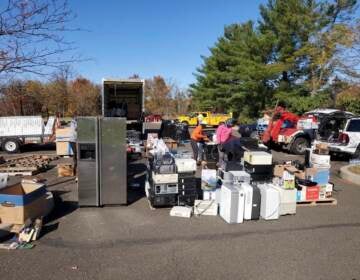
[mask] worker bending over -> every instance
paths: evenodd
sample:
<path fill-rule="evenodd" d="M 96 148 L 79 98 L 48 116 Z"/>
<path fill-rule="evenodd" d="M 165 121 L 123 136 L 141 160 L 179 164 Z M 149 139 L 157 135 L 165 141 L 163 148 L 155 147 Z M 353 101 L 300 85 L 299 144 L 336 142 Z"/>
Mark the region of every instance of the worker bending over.
<path fill-rule="evenodd" d="M 198 165 L 200 165 L 202 160 L 203 160 L 204 148 L 204 143 L 210 140 L 208 138 L 204 133 L 203 130 L 206 126 L 208 124 L 204 121 L 202 121 L 193 131 L 191 135 L 191 144 L 193 152 L 194 158 L 197 162 Z"/>
<path fill-rule="evenodd" d="M 228 143 L 235 139 L 239 139 L 241 136 L 238 131 L 239 128 L 238 128 L 236 120 L 235 120 L 231 118 L 226 121 L 225 124 L 221 124 L 216 131 L 216 140 L 218 145 L 219 161 L 218 166 L 222 165 L 225 159 L 225 154 L 223 150 L 223 146 Z"/>

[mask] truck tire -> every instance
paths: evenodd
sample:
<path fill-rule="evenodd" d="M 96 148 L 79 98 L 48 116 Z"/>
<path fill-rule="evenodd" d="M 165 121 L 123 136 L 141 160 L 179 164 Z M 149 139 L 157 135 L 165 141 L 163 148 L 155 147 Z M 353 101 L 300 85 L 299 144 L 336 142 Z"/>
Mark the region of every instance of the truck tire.
<path fill-rule="evenodd" d="M 304 137 L 299 137 L 295 139 L 291 145 L 290 150 L 291 153 L 298 155 L 304 155 L 306 151 L 307 150 L 305 149 L 310 147 L 310 141 Z"/>
<path fill-rule="evenodd" d="M 17 153 L 19 151 L 20 147 L 19 141 L 16 139 L 6 139 L 2 141 L 2 150 L 6 152 L 11 154 L 13 153 Z"/>

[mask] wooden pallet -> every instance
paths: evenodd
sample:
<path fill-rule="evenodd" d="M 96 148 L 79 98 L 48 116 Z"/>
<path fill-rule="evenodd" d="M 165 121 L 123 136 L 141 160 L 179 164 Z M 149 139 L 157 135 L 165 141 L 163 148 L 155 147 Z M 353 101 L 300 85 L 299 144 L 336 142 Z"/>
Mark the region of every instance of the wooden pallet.
<path fill-rule="evenodd" d="M 42 171 L 39 169 L 34 170 L 19 168 L 1 168 L 0 171 L 1 174 L 6 174 L 9 176 L 32 176 L 37 174 Z"/>
<path fill-rule="evenodd" d="M 0 173 L 5 173 L 11 176 L 32 176 L 36 174 L 49 168 L 50 162 L 59 158 L 57 156 L 39 155 L 31 155 L 33 156 L 28 156 L 15 158 L 7 160 L 5 163 L 0 165 Z"/>
<path fill-rule="evenodd" d="M 320 206 L 322 205 L 333 206 L 337 205 L 337 200 L 334 198 L 328 198 L 323 200 L 307 201 L 299 201 L 297 202 L 297 206 L 301 207 L 306 206 Z"/>

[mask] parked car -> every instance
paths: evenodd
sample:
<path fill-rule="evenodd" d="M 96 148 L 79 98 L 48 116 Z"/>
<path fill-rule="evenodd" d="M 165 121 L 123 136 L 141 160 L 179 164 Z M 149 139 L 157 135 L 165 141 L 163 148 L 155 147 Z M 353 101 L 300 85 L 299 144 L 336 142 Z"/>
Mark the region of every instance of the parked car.
<path fill-rule="evenodd" d="M 239 125 L 239 133 L 240 133 L 242 137 L 250 137 L 254 139 L 258 139 L 257 126 L 257 124 L 246 124 L 242 125 Z"/>
<path fill-rule="evenodd" d="M 360 117 L 354 117 L 347 120 L 345 124 L 344 129 L 340 131 L 337 141 L 329 141 L 329 148 L 331 152 L 347 154 L 354 158 L 360 158 Z"/>

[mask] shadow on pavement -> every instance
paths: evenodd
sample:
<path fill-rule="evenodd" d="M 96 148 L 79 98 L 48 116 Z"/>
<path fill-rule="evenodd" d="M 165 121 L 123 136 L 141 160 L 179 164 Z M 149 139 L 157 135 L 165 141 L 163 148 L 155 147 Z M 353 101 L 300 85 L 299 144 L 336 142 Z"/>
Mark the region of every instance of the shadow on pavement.
<path fill-rule="evenodd" d="M 146 178 L 147 166 L 143 163 L 136 162 L 128 164 L 128 205 L 131 205 L 145 196 L 145 182 Z"/>
<path fill-rule="evenodd" d="M 49 143 L 45 144 L 27 144 L 22 146 L 21 148 L 21 152 L 30 152 L 47 151 L 56 150 L 56 144 L 54 143 Z"/>
<path fill-rule="evenodd" d="M 59 191 L 55 190 L 53 191 L 52 191 L 54 198 L 54 205 L 55 205 L 53 210 L 45 219 L 44 224 L 47 225 L 63 217 L 68 215 L 78 209 L 78 202 L 76 201 L 67 201 L 63 200 L 61 196 L 65 194 L 71 192 L 69 191 Z"/>

